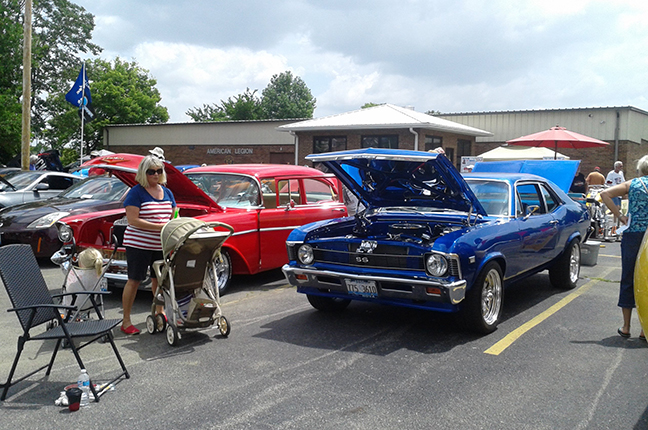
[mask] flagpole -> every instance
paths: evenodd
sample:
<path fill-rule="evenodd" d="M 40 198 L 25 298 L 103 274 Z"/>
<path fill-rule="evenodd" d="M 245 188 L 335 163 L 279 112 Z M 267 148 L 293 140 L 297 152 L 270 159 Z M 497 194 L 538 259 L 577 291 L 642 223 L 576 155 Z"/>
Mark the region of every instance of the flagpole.
<path fill-rule="evenodd" d="M 79 165 L 83 164 L 83 155 L 84 133 L 84 117 L 85 95 L 86 77 L 85 62 L 83 62 L 82 67 L 82 76 L 83 74 L 82 81 L 83 79 L 82 88 L 82 96 L 80 109 L 81 115 L 81 119 L 80 152 L 80 161 Z"/>

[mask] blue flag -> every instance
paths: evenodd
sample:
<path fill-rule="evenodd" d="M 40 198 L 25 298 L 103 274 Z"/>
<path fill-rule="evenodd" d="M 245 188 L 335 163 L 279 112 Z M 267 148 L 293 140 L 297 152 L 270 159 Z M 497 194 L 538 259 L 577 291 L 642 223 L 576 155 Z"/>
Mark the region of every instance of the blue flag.
<path fill-rule="evenodd" d="M 91 98 L 90 89 L 87 77 L 84 63 L 78 76 L 73 86 L 69 92 L 65 96 L 66 100 L 75 106 L 81 109 L 82 107 L 90 105 L 92 101 Z"/>

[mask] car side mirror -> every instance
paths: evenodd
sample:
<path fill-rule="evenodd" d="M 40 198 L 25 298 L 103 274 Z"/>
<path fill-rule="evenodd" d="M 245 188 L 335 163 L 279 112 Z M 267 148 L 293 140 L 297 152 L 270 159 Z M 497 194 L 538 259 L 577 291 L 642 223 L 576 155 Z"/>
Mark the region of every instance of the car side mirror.
<path fill-rule="evenodd" d="M 49 188 L 49 184 L 45 183 L 40 183 L 36 185 L 35 190 L 36 191 L 41 191 L 48 190 Z"/>
<path fill-rule="evenodd" d="M 290 199 L 290 200 L 286 206 L 285 212 L 286 211 L 288 211 L 294 208 L 296 204 L 295 204 L 294 200 Z"/>
<path fill-rule="evenodd" d="M 539 205 L 530 205 L 526 207 L 526 214 L 524 219 L 526 219 L 530 216 L 534 214 L 535 212 L 539 211 L 540 207 Z"/>

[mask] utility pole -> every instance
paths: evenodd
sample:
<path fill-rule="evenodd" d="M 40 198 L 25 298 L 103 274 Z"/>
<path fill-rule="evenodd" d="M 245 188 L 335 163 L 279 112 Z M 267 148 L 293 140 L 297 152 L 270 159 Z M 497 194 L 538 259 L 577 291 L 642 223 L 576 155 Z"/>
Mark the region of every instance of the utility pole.
<path fill-rule="evenodd" d="M 30 134 L 31 92 L 31 47 L 32 25 L 32 0 L 25 0 L 24 23 L 23 50 L 23 81 L 22 104 L 22 126 L 21 165 L 23 170 L 29 170 L 30 144 Z"/>

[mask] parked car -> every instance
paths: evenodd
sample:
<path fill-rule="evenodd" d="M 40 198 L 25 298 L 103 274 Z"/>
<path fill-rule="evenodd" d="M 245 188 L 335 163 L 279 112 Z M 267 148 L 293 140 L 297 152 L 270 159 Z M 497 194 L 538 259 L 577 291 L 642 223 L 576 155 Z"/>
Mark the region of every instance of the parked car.
<path fill-rule="evenodd" d="M 20 168 L 16 167 L 0 167 L 0 176 L 5 176 L 9 173 L 12 172 L 16 172 L 21 170 Z"/>
<path fill-rule="evenodd" d="M 290 262 L 282 267 L 289 283 L 306 296 L 313 307 L 325 311 L 341 311 L 353 300 L 454 313 L 470 328 L 481 333 L 489 333 L 496 329 L 502 314 L 505 286 L 548 268 L 551 285 L 568 290 L 576 286 L 580 269 L 580 243 L 585 240 L 589 225 L 589 216 L 583 205 L 574 201 L 551 181 L 537 175 L 520 173 L 473 173 L 462 176 L 445 156 L 433 153 L 369 148 L 360 150 L 310 155 L 307 159 L 325 164 L 360 201 L 367 209 L 349 218 L 323 221 L 303 226 L 292 232 L 286 241 Z M 571 179 L 575 171 L 564 173 Z"/>
<path fill-rule="evenodd" d="M 315 169 L 299 166 L 256 164 L 234 165 L 216 165 L 193 168 L 182 173 L 170 164 L 166 164 L 167 185 L 173 193 L 182 217 L 194 217 L 208 222 L 217 221 L 228 224 L 234 228 L 234 233 L 221 247 L 221 258 L 217 265 L 219 290 L 223 294 L 230 283 L 232 275 L 253 274 L 272 269 L 279 268 L 289 260 L 284 245 L 289 233 L 300 225 L 320 220 L 347 216 L 346 208 L 340 200 L 339 183 L 335 177 Z M 60 236 L 69 241 L 71 236 L 75 239 L 78 248 L 97 247 L 107 256 L 112 250 L 110 239 L 115 231 L 122 229 L 126 222 L 124 208 L 61 218 L 58 224 Z M 134 175 L 143 156 L 128 154 L 116 154 L 91 160 L 90 164 L 112 173 L 130 187 L 136 184 Z M 106 275 L 109 280 L 126 282 L 125 249 L 119 248 L 115 262 Z M 112 229 L 115 222 L 119 228 Z"/>
<path fill-rule="evenodd" d="M 6 207 L 27 202 L 46 199 L 55 196 L 76 183 L 82 178 L 67 173 L 55 171 L 42 170 L 30 171 L 20 171 L 9 172 L 4 176 L 0 176 L 0 208 Z"/>
<path fill-rule="evenodd" d="M 66 216 L 111 209 L 121 208 L 128 188 L 123 182 L 116 178 L 105 176 L 91 176 L 80 181 L 57 196 L 48 199 L 16 205 L 0 210 L 0 245 L 22 243 L 31 245 L 36 256 L 40 258 L 49 257 L 62 247 L 62 243 L 58 237 L 58 231 L 54 224 L 60 219 Z"/>

